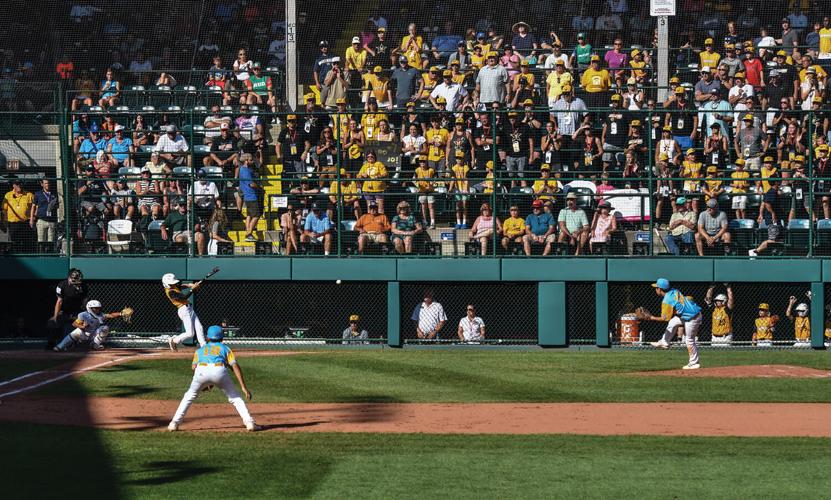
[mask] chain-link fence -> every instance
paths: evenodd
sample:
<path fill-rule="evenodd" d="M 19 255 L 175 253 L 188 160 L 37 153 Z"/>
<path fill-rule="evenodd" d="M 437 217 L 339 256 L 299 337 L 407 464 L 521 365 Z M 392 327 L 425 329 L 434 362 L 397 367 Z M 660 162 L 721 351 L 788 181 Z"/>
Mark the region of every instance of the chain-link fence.
<path fill-rule="evenodd" d="M 525 283 L 482 282 L 478 283 L 441 283 L 429 284 L 401 283 L 401 337 L 405 343 L 429 344 L 442 343 L 517 344 L 532 344 L 537 342 L 537 304 L 536 283 Z M 425 300 L 428 296 L 432 298 L 429 303 Z"/>
<path fill-rule="evenodd" d="M 567 317 L 567 337 L 570 345 L 596 344 L 595 312 L 596 296 L 596 285 L 592 282 L 569 282 L 566 289 L 567 299 L 566 313 Z"/>
<path fill-rule="evenodd" d="M 810 283 L 673 283 L 672 287 L 689 297 L 702 308 L 702 322 L 698 337 L 700 343 L 716 346 L 790 347 L 810 347 L 810 312 L 811 304 Z M 634 314 L 636 307 L 643 306 L 655 316 L 661 315 L 661 299 L 649 283 L 611 283 L 609 289 L 609 330 L 613 345 L 640 347 L 661 340 L 667 322 L 638 321 Z M 674 340 L 680 343 L 683 339 L 677 335 Z"/>

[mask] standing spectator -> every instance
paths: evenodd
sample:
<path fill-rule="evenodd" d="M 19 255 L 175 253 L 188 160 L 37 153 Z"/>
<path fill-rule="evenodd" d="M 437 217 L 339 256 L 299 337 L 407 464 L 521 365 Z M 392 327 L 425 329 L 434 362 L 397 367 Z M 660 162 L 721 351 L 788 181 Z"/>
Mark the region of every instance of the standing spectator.
<path fill-rule="evenodd" d="M 831 17 L 827 16 L 823 16 L 822 27 L 819 31 L 818 56 L 819 59 L 831 59 Z"/>
<path fill-rule="evenodd" d="M 33 203 L 30 210 L 29 220 L 30 226 L 36 229 L 38 243 L 42 249 L 45 244 L 51 244 L 55 242 L 56 231 L 58 212 L 60 205 L 58 195 L 50 191 L 50 179 L 41 179 L 41 189 L 34 194 Z"/>
<path fill-rule="evenodd" d="M 421 215 L 426 224 L 429 220 L 430 229 L 435 229 L 435 210 L 434 206 L 435 198 L 433 192 L 434 188 L 434 184 L 433 180 L 436 176 L 435 169 L 429 167 L 427 157 L 425 156 L 417 156 L 418 159 L 413 178 L 418 195 L 417 201 L 421 207 Z M 417 126 L 411 124 L 411 128 L 415 131 Z"/>
<path fill-rule="evenodd" d="M 783 49 L 790 56 L 796 48 L 798 52 L 799 40 L 799 32 L 795 30 L 791 27 L 791 21 L 787 18 L 783 18 L 781 21 L 782 32 L 781 36 L 775 42 L 784 48 Z"/>
<path fill-rule="evenodd" d="M 238 178 L 242 201 L 246 210 L 245 227 L 246 233 L 245 240 L 249 242 L 254 242 L 257 238 L 252 234 L 256 229 L 261 213 L 261 207 L 259 201 L 258 191 L 260 187 L 255 180 L 253 157 L 250 153 L 243 153 L 240 158 L 240 165 L 238 171 Z"/>
<path fill-rule="evenodd" d="M 570 64 L 570 68 L 576 68 L 581 73 L 587 69 L 590 65 L 593 48 L 587 41 L 585 33 L 581 32 L 577 34 L 577 44 L 571 57 Z"/>
<path fill-rule="evenodd" d="M 324 249 L 324 256 L 330 255 L 331 245 L 331 237 L 332 223 L 325 211 L 321 215 L 321 211 L 317 203 L 313 203 L 310 211 L 306 218 L 301 238 L 301 242 L 322 244 Z"/>
<path fill-rule="evenodd" d="M 487 58 L 487 65 L 479 70 L 476 81 L 475 105 L 481 109 L 490 108 L 493 103 L 502 103 L 506 102 L 506 98 L 510 93 L 510 82 L 508 72 L 505 67 L 497 64 L 497 54 L 494 52 L 490 52 Z"/>
<path fill-rule="evenodd" d="M 392 65 L 393 59 L 391 55 L 391 49 L 389 41 L 386 40 L 386 27 L 377 27 L 376 36 L 372 41 L 363 46 L 368 53 L 367 67 L 381 66 L 386 69 Z"/>
<path fill-rule="evenodd" d="M 468 304 L 466 310 L 467 311 L 466 316 L 461 319 L 458 325 L 457 334 L 460 341 L 465 342 L 479 342 L 485 339 L 485 324 L 481 317 L 476 316 L 475 308 L 472 304 Z"/>
<path fill-rule="evenodd" d="M 718 67 L 720 80 L 724 82 L 728 79 L 734 77 L 736 73 L 741 72 L 743 69 L 742 61 L 736 56 L 735 46 L 731 44 L 726 46 L 725 57 L 721 59 Z"/>
<path fill-rule="evenodd" d="M 368 213 L 361 216 L 357 221 L 354 229 L 359 232 L 358 241 L 358 253 L 363 254 L 366 248 L 369 243 L 380 244 L 386 244 L 388 240 L 387 234 L 391 228 L 390 224 L 385 214 L 379 214 L 377 202 L 371 201 L 368 206 Z"/>
<path fill-rule="evenodd" d="M 693 201 L 684 197 L 678 197 L 675 202 L 677 209 L 670 218 L 668 227 L 668 231 L 664 238 L 665 243 L 668 251 L 674 255 L 680 255 L 679 242 L 691 246 L 694 244 L 694 236 L 697 229 L 696 222 L 698 217 L 691 207 Z"/>
<path fill-rule="evenodd" d="M 416 330 L 417 338 L 431 340 L 439 340 L 439 334 L 447 320 L 445 312 L 441 304 L 433 301 L 433 291 L 430 289 L 426 289 L 423 295 L 423 301 L 417 311 L 417 325 Z"/>
<path fill-rule="evenodd" d="M 561 150 L 565 152 L 562 162 L 567 165 L 572 163 L 576 156 L 573 151 L 576 147 L 572 138 L 573 135 L 581 125 L 589 123 L 589 118 L 586 105 L 579 97 L 574 96 L 571 84 L 565 84 L 562 88 L 562 95 L 554 104 L 551 108 L 551 116 L 556 122 L 558 132 L 562 137 L 562 145 Z"/>
<path fill-rule="evenodd" d="M 329 72 L 332 68 L 332 64 L 331 57 L 329 53 L 329 46 L 328 41 L 324 40 L 319 42 L 319 53 L 313 65 L 313 76 L 314 84 L 320 95 L 320 104 L 325 105 L 328 96 L 326 95 L 328 88 L 324 88 L 324 83 Z"/>
<path fill-rule="evenodd" d="M 671 131 L 673 138 L 682 150 L 694 147 L 698 129 L 698 118 L 697 114 L 693 112 L 692 106 L 687 102 L 685 89 L 682 87 L 676 87 L 675 92 L 676 100 L 669 105 L 665 124 L 671 127 Z"/>
<path fill-rule="evenodd" d="M 382 162 L 378 161 L 375 151 L 370 150 L 366 154 L 366 161 L 361 168 L 356 178 L 360 180 L 367 179 L 362 182 L 362 189 L 367 205 L 367 210 L 369 207 L 369 203 L 373 201 L 377 203 L 380 213 L 384 214 L 384 198 L 383 194 L 386 189 L 386 179 L 388 175 L 386 167 Z"/>
<path fill-rule="evenodd" d="M 460 41 L 457 45 L 456 51 L 449 55 L 448 60 L 448 65 L 452 67 L 455 63 L 458 65 L 460 70 L 463 71 L 467 70 L 472 63 L 471 56 L 467 52 L 465 41 Z"/>
<path fill-rule="evenodd" d="M 441 117 L 435 113 L 430 116 L 431 126 L 427 131 L 425 135 L 426 141 L 428 148 L 428 165 L 439 175 L 443 174 L 447 166 L 447 147 L 450 135 L 447 129 L 441 126 Z"/>
<path fill-rule="evenodd" d="M 746 56 L 743 63 L 747 81 L 748 84 L 753 86 L 755 92 L 759 92 L 765 84 L 764 77 L 764 64 L 761 59 L 757 58 L 753 47 L 748 47 L 746 50 Z"/>
<path fill-rule="evenodd" d="M 627 66 L 628 56 L 622 49 L 623 44 L 622 39 L 616 38 L 614 41 L 612 50 L 605 53 L 604 58 L 611 75 L 614 79 L 618 73 L 625 71 Z"/>
<path fill-rule="evenodd" d="M 512 30 L 514 33 L 511 44 L 516 52 L 518 52 L 521 57 L 526 58 L 532 55 L 536 55 L 536 51 L 539 47 L 536 39 L 532 33 L 530 33 L 530 27 L 527 23 L 520 21 L 513 25 Z"/>
<path fill-rule="evenodd" d="M 758 171 L 760 167 L 761 155 L 763 154 L 762 145 L 762 130 L 754 125 L 755 118 L 753 114 L 747 113 L 742 119 L 745 127 L 739 131 L 735 139 L 735 151 L 738 157 L 745 159 L 747 168 L 752 171 Z"/>
<path fill-rule="evenodd" d="M 507 153 L 505 167 L 511 180 L 511 187 L 515 187 L 517 183 L 515 179 L 517 177 L 521 179 L 519 183 L 522 187 L 528 186 L 525 177 L 526 167 L 533 162 L 534 140 L 533 135 L 526 124 L 519 120 L 519 114 L 515 112 L 508 112 L 508 123 L 505 129 L 510 144 L 507 145 Z"/>
<path fill-rule="evenodd" d="M 704 251 L 705 245 L 711 248 L 717 243 L 729 244 L 731 241 L 731 236 L 728 230 L 728 223 L 726 214 L 718 208 L 718 200 L 712 197 L 707 203 L 707 210 L 700 214 L 698 220 L 698 228 L 694 238 L 699 256 L 704 256 Z"/>
<path fill-rule="evenodd" d="M 590 228 L 585 211 L 577 207 L 577 194 L 570 191 L 566 197 L 567 207 L 560 210 L 558 217 L 559 232 L 558 243 L 568 242 L 568 244 L 576 246 L 576 251 L 575 255 L 580 255 L 584 246 L 590 235 Z"/>
<path fill-rule="evenodd" d="M 764 192 L 763 201 L 759 209 L 759 215 L 757 221 L 761 226 L 763 220 L 767 226 L 767 239 L 763 241 L 755 248 L 748 251 L 749 255 L 755 257 L 761 252 L 765 251 L 771 244 L 779 242 L 781 239 L 783 230 L 782 228 L 781 217 L 783 210 L 781 199 L 779 192 L 779 178 L 772 177 L 767 180 L 770 186 L 768 190 Z"/>
<path fill-rule="evenodd" d="M 430 94 L 429 98 L 434 108 L 441 109 L 437 100 L 444 97 L 446 103 L 444 110 L 449 111 L 456 111 L 468 102 L 468 94 L 466 89 L 462 85 L 452 81 L 453 74 L 451 70 L 444 70 L 442 74 L 443 78 L 443 82 L 435 87 Z"/>
<path fill-rule="evenodd" d="M 393 70 L 390 81 L 395 83 L 395 107 L 401 109 L 405 107 L 407 103 L 417 99 L 416 91 L 420 76 L 420 74 L 418 70 L 409 66 L 408 57 L 401 55 L 398 60 L 400 64 Z"/>
<path fill-rule="evenodd" d="M 384 74 L 384 69 L 380 66 L 375 66 L 372 71 L 364 76 L 364 83 L 363 98 L 365 102 L 365 111 L 382 115 L 386 120 L 386 115 L 382 113 L 378 113 L 378 107 L 385 109 L 391 109 L 393 106 L 392 93 L 389 87 L 389 79 Z M 372 137 L 371 133 L 367 132 L 368 139 Z M 365 114 L 362 123 L 367 119 Z"/>
<path fill-rule="evenodd" d="M 532 213 L 527 216 L 525 222 L 525 235 L 523 238 L 524 251 L 527 256 L 531 256 L 531 249 L 532 245 L 544 245 L 543 256 L 548 255 L 551 250 L 551 245 L 555 240 L 555 222 L 553 216 L 548 212 L 543 212 L 543 200 L 534 200 L 532 203 Z"/>
<path fill-rule="evenodd" d="M 248 58 L 247 52 L 244 48 L 240 48 L 238 52 L 237 58 L 232 65 L 232 69 L 238 81 L 244 82 L 250 78 L 250 74 L 253 66 L 253 61 Z"/>
<path fill-rule="evenodd" d="M 408 34 L 403 37 L 401 43 L 396 51 L 408 59 L 408 65 L 418 70 L 423 69 L 422 53 L 425 48 L 424 40 L 417 32 L 415 23 L 410 23 L 407 28 Z"/>
<path fill-rule="evenodd" d="M 563 92 L 562 88 L 567 85 L 573 85 L 573 78 L 571 73 L 566 71 L 566 67 L 562 60 L 557 60 L 555 63 L 554 70 L 546 78 L 546 95 L 548 99 L 548 108 L 553 109 L 554 103 L 559 99 Z"/>
<path fill-rule="evenodd" d="M 589 108 L 599 108 L 604 104 L 606 92 L 612 87 L 612 80 L 609 71 L 600 67 L 600 57 L 597 55 L 592 55 L 590 60 L 591 62 L 590 67 L 585 70 L 581 76 L 581 85 L 586 93 L 586 103 Z"/>
<path fill-rule="evenodd" d="M 702 71 L 705 67 L 710 69 L 711 71 L 716 69 L 719 65 L 719 61 L 721 60 L 721 55 L 714 50 L 714 43 L 713 39 L 708 37 L 704 42 L 705 51 L 699 53 L 700 66 Z"/>
<path fill-rule="evenodd" d="M 325 107 L 330 110 L 336 108 L 341 100 L 346 104 L 346 92 L 349 85 L 344 72 L 340 64 L 340 58 L 336 56 L 330 59 L 332 68 L 327 73 L 323 83 L 321 94 L 326 96 L 324 101 L 322 101 Z"/>
<path fill-rule="evenodd" d="M 342 333 L 342 344 L 346 345 L 363 344 L 369 344 L 367 330 L 359 327 L 360 317 L 356 314 L 349 315 L 349 325 Z"/>
<path fill-rule="evenodd" d="M 13 252 L 18 253 L 22 253 L 31 252 L 33 247 L 32 228 L 30 215 L 32 211 L 33 207 L 34 198 L 32 194 L 24 190 L 20 179 L 16 178 L 12 180 L 12 189 L 4 195 L 2 210 L 2 214 L 4 221 L 7 225 Z"/>
<path fill-rule="evenodd" d="M 740 158 L 735 161 L 735 170 L 729 175 L 733 180 L 731 183 L 731 191 L 732 207 L 735 211 L 736 219 L 745 219 L 745 211 L 747 203 L 747 197 L 745 194 L 749 188 L 748 180 L 751 174 L 744 169 L 745 161 Z"/>
<path fill-rule="evenodd" d="M 306 141 L 304 135 L 297 127 L 297 117 L 293 113 L 286 116 L 286 128 L 282 129 L 278 137 L 278 142 L 280 146 L 277 150 L 279 159 L 283 160 L 284 170 L 288 175 L 292 173 L 296 176 L 302 176 L 305 172 L 305 167 L 301 155 L 311 147 L 311 144 Z"/>

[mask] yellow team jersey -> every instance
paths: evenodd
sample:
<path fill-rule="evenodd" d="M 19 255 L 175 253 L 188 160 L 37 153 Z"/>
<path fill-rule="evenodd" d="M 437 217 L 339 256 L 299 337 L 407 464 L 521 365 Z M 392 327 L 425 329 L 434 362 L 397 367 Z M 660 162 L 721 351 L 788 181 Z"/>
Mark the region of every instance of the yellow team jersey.
<path fill-rule="evenodd" d="M 486 194 L 493 193 L 493 185 L 494 185 L 493 181 L 494 175 L 492 171 L 488 171 L 485 177 L 484 186 L 484 191 L 482 191 Z"/>
<path fill-rule="evenodd" d="M 172 287 L 164 289 L 165 295 L 170 301 L 177 309 L 183 307 L 189 306 L 189 293 L 183 293 L 182 289 L 178 287 Z"/>
<path fill-rule="evenodd" d="M 803 317 L 798 316 L 794 318 L 794 324 L 795 338 L 797 341 L 806 342 L 810 340 L 810 320 L 809 316 Z"/>
<path fill-rule="evenodd" d="M 831 339 L 831 320 L 826 320 L 824 324 L 824 337 L 828 339 Z"/>
<path fill-rule="evenodd" d="M 332 115 L 331 122 L 334 134 L 335 134 L 335 139 L 340 141 L 344 140 L 348 137 L 349 123 L 351 116 L 349 113 L 336 113 Z"/>
<path fill-rule="evenodd" d="M 573 84 L 573 78 L 571 73 L 566 72 L 559 74 L 554 70 L 546 79 L 548 86 L 548 96 L 549 100 L 557 100 L 562 93 L 562 87 L 566 84 Z"/>
<path fill-rule="evenodd" d="M 759 317 L 755 319 L 756 335 L 756 340 L 773 340 L 776 322 L 778 318 L 775 316 L 768 316 L 766 317 Z"/>
<path fill-rule="evenodd" d="M 378 181 L 373 179 L 384 178 L 387 176 L 387 171 L 384 165 L 381 162 L 377 161 L 373 163 L 366 162 L 361 168 L 358 175 L 363 178 L 368 178 L 363 183 L 363 191 L 375 193 L 385 191 L 385 181 Z"/>
<path fill-rule="evenodd" d="M 774 166 L 773 168 L 761 167 L 760 174 L 763 179 L 774 177 L 779 172 Z M 770 189 L 771 185 L 768 180 L 763 180 L 761 181 L 763 192 L 764 194 Z"/>
<path fill-rule="evenodd" d="M 452 82 L 461 85 L 463 85 L 467 76 L 463 73 L 458 73 L 460 74 L 456 74 L 452 75 Z"/>
<path fill-rule="evenodd" d="M 364 76 L 365 90 L 369 90 L 379 104 L 383 104 L 388 102 L 388 95 L 387 91 L 389 82 L 388 78 L 380 77 L 371 73 Z"/>
<path fill-rule="evenodd" d="M 343 195 L 343 202 L 349 202 L 354 201 L 357 197 L 357 187 L 353 181 L 343 181 L 339 182 L 336 180 L 330 183 L 329 195 L 334 196 Z"/>
<path fill-rule="evenodd" d="M 714 180 L 710 178 L 705 179 L 705 183 L 709 192 L 712 192 L 721 188 L 723 181 L 719 180 Z M 709 201 L 711 195 L 705 195 L 705 201 Z"/>
<path fill-rule="evenodd" d="M 831 53 L 831 28 L 821 28 L 818 33 L 819 33 L 819 53 L 824 54 Z"/>
<path fill-rule="evenodd" d="M 435 170 L 429 167 L 422 169 L 420 166 L 415 169 L 416 186 L 419 193 L 427 193 L 432 192 L 433 188 L 433 182 L 425 179 L 433 179 L 435 176 Z"/>
<path fill-rule="evenodd" d="M 628 63 L 632 69 L 632 76 L 639 78 L 645 77 L 647 73 L 645 70 L 646 65 L 646 61 L 635 61 L 633 60 Z"/>
<path fill-rule="evenodd" d="M 734 193 L 746 193 L 749 186 L 749 183 L 745 180 L 750 177 L 750 173 L 747 171 L 736 171 L 731 174 L 731 178 L 734 179 L 731 183 L 732 191 Z"/>
<path fill-rule="evenodd" d="M 361 125 L 364 131 L 364 136 L 367 141 L 372 141 L 377 140 L 377 136 L 379 127 L 379 122 L 383 120 L 390 121 L 385 113 L 365 113 L 361 119 Z"/>
<path fill-rule="evenodd" d="M 698 162 L 693 162 L 685 159 L 682 163 L 682 167 L 681 176 L 690 179 L 697 179 L 701 178 L 701 173 L 702 163 Z M 698 181 L 689 180 L 684 182 L 684 191 L 693 192 L 697 191 Z"/>
<path fill-rule="evenodd" d="M 712 323 L 711 332 L 713 336 L 720 337 L 728 335 L 732 333 L 732 321 L 727 307 L 721 306 L 723 307 L 714 307 L 712 315 Z"/>
<path fill-rule="evenodd" d="M 609 72 L 604 69 L 598 70 L 594 70 L 591 68 L 587 68 L 581 77 L 581 84 L 587 93 L 600 92 L 608 90 L 612 84 Z"/>
<path fill-rule="evenodd" d="M 475 53 L 471 54 L 471 65 L 474 65 L 480 67 L 484 66 L 486 58 L 486 53 L 483 52 L 482 55 L 476 55 Z"/>
<path fill-rule="evenodd" d="M 447 142 L 449 138 L 449 132 L 443 128 L 431 128 L 426 131 L 425 137 L 428 145 L 428 160 L 433 161 L 438 161 L 445 158 Z"/>
<path fill-rule="evenodd" d="M 503 226 L 503 231 L 505 236 L 510 237 L 515 237 L 525 233 L 525 222 L 522 218 L 516 217 L 510 217 L 504 221 Z"/>
<path fill-rule="evenodd" d="M 437 85 L 440 83 L 440 78 L 432 79 L 429 72 L 422 75 L 423 87 L 421 97 L 424 98 L 428 98 Z"/>
<path fill-rule="evenodd" d="M 454 165 L 451 170 L 455 179 L 455 187 L 457 191 L 462 192 L 468 192 L 468 184 L 467 177 L 470 169 L 469 165 Z"/>
<path fill-rule="evenodd" d="M 419 70 L 422 69 L 421 48 L 422 50 L 424 44 L 423 39 L 421 36 L 416 35 L 414 39 L 414 47 L 410 44 L 410 40 L 414 37 L 411 35 L 407 35 L 403 37 L 400 48 L 404 55 L 407 57 L 409 66 Z"/>
<path fill-rule="evenodd" d="M 712 69 L 718 68 L 718 64 L 721 58 L 720 54 L 715 52 L 709 53 L 706 51 L 704 51 L 699 54 L 700 60 L 700 65 L 702 68 L 706 66 Z"/>
<path fill-rule="evenodd" d="M 28 192 L 23 192 L 19 195 L 15 195 L 13 191 L 9 191 L 4 197 L 3 210 L 6 214 L 8 223 L 28 222 L 31 208 L 33 201 L 33 194 Z"/>
<path fill-rule="evenodd" d="M 552 196 L 543 192 L 543 190 L 547 187 L 551 189 L 550 193 L 556 193 L 558 190 L 558 185 L 556 180 L 550 179 L 546 180 L 540 179 L 533 182 L 532 191 L 539 196 L 537 197 L 542 200 L 548 200 L 552 198 Z"/>
<path fill-rule="evenodd" d="M 346 51 L 345 57 L 346 61 L 346 70 L 363 70 L 366 63 L 367 51 L 361 48 L 357 50 L 350 46 Z"/>
<path fill-rule="evenodd" d="M 816 80 L 822 80 L 826 78 L 827 74 L 825 70 L 820 66 L 815 64 L 810 66 L 816 70 Z M 807 69 L 803 69 L 799 71 L 799 76 L 800 82 L 804 82 L 806 79 Z"/>
<path fill-rule="evenodd" d="M 535 81 L 535 76 L 531 73 L 519 73 L 514 76 L 513 81 L 514 87 L 519 87 L 522 81 L 524 80 L 527 88 L 533 88 Z"/>

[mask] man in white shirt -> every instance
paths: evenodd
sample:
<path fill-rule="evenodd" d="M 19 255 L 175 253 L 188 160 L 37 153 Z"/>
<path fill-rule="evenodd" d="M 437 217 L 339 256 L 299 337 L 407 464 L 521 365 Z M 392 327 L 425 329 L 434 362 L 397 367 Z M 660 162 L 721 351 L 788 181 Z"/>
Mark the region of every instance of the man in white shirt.
<path fill-rule="evenodd" d="M 159 153 L 160 158 L 171 166 L 181 166 L 186 165 L 190 166 L 191 162 L 191 155 L 186 154 L 189 148 L 185 138 L 177 132 L 177 127 L 172 124 L 166 126 L 165 134 L 159 138 L 154 150 Z"/>
<path fill-rule="evenodd" d="M 454 111 L 462 106 L 467 99 L 468 93 L 463 86 L 452 81 L 452 70 L 443 70 L 443 82 L 435 87 L 430 96 L 430 100 L 434 107 L 438 107 L 437 98 L 444 97 L 446 101 L 445 111 Z"/>
<path fill-rule="evenodd" d="M 196 208 L 211 212 L 215 206 L 221 206 L 220 194 L 215 183 L 207 179 L 207 174 L 204 169 L 199 169 L 197 173 L 197 180 L 193 183 L 189 189 L 188 195 L 192 198 L 191 202 Z"/>
<path fill-rule="evenodd" d="M 483 340 L 485 337 L 485 324 L 481 317 L 476 316 L 475 307 L 470 303 L 467 307 L 467 315 L 461 319 L 459 323 L 457 333 L 460 341 L 467 342 L 477 342 Z"/>
<path fill-rule="evenodd" d="M 424 298 L 418 310 L 417 338 L 421 339 L 438 340 L 439 338 L 438 334 L 448 319 L 441 304 L 433 301 L 433 294 L 432 290 L 426 290 L 424 294 Z"/>
<path fill-rule="evenodd" d="M 571 69 L 570 64 L 570 59 L 567 55 L 562 52 L 561 47 L 561 42 L 555 41 L 552 47 L 552 53 L 547 56 L 545 60 L 544 67 L 547 70 L 552 70 L 556 68 L 557 61 L 562 61 L 565 69 Z"/>

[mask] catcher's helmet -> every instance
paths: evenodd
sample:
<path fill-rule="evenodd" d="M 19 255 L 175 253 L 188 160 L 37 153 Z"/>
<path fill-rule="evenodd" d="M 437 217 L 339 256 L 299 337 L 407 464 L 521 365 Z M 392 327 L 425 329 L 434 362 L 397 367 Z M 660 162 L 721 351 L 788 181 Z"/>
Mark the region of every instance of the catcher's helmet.
<path fill-rule="evenodd" d="M 224 339 L 224 334 L 223 329 L 217 325 L 213 325 L 208 328 L 206 336 L 208 340 L 218 341 Z"/>
<path fill-rule="evenodd" d="M 719 302 L 717 301 L 725 302 L 727 299 L 726 295 L 722 294 L 718 294 L 714 299 L 714 301 Z"/>
<path fill-rule="evenodd" d="M 807 304 L 803 303 L 799 303 L 801 304 L 797 305 L 796 310 L 798 312 L 806 312 L 808 311 L 808 307 Z"/>
<path fill-rule="evenodd" d="M 77 285 L 81 283 L 83 279 L 83 274 L 78 268 L 73 268 L 69 270 L 68 276 L 68 280 L 70 284 Z"/>
<path fill-rule="evenodd" d="M 171 286 L 179 283 L 181 281 L 172 273 L 167 273 L 162 276 L 162 282 L 165 288 L 169 288 Z"/>
<path fill-rule="evenodd" d="M 86 309 L 90 314 L 99 315 L 101 311 L 102 305 L 99 301 L 95 300 L 89 300 L 86 305 Z M 94 309 L 98 309 L 98 312 L 94 311 Z"/>

